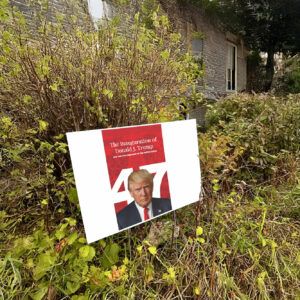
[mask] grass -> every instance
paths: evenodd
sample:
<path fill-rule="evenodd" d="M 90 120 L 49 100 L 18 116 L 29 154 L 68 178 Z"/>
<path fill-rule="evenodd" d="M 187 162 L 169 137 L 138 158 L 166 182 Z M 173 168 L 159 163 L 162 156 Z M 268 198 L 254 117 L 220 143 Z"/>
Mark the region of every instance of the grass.
<path fill-rule="evenodd" d="M 300 233 L 299 214 L 299 201 L 300 181 L 294 173 L 289 180 L 275 187 L 270 185 L 260 186 L 256 189 L 256 196 L 250 198 L 248 193 L 211 189 L 207 187 L 206 196 L 201 203 L 197 203 L 176 211 L 176 224 L 170 223 L 170 214 L 147 225 L 141 225 L 131 230 L 92 244 L 91 246 L 95 251 L 89 259 L 80 256 L 84 242 L 81 223 L 75 225 L 73 220 L 68 224 L 65 238 L 57 234 L 59 230 L 52 227 L 49 233 L 43 228 L 38 226 L 17 240 L 19 233 L 14 231 L 17 224 L 16 219 L 2 212 L 1 251 L 0 277 L 1 286 L 0 295 L 4 299 L 37 299 L 55 291 L 55 299 L 99 299 L 192 299 L 295 299 L 299 298 L 300 272 L 299 237 Z M 147 234 L 158 221 L 169 237 L 154 246 L 147 241 Z M 103 267 L 101 260 L 108 245 L 118 245 L 118 252 L 114 264 Z M 41 261 L 45 272 L 39 277 L 36 270 Z M 172 240 L 172 231 L 173 227 L 178 228 L 179 235 Z M 78 232 L 74 241 L 70 243 L 70 232 Z M 74 263 L 83 266 L 75 268 Z M 113 257 L 109 250 L 106 255 Z M 74 277 L 76 281 L 70 281 Z"/>

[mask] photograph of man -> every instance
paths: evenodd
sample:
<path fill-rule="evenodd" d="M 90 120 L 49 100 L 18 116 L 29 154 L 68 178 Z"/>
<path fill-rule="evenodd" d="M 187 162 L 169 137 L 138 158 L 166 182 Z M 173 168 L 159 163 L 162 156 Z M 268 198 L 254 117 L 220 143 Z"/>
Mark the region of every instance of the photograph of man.
<path fill-rule="evenodd" d="M 117 213 L 117 219 L 118 225 L 120 230 L 141 222 L 147 220 L 171 210 L 172 210 L 171 204 L 171 200 L 166 198 L 152 198 L 153 188 L 153 175 L 144 169 L 140 170 L 134 171 L 129 175 L 128 180 L 128 189 L 131 196 L 135 199 L 130 204 Z"/>

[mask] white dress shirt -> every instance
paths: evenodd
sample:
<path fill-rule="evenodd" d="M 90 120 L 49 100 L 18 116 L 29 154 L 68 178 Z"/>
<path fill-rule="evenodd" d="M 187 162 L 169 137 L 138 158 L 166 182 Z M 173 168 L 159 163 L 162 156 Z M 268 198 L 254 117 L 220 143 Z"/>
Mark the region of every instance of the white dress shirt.
<path fill-rule="evenodd" d="M 134 201 L 138 211 L 140 215 L 142 221 L 145 221 L 144 216 L 144 208 L 140 206 Z M 148 210 L 148 214 L 150 220 L 153 216 L 152 207 L 152 202 L 149 202 L 151 203 L 147 206 Z"/>

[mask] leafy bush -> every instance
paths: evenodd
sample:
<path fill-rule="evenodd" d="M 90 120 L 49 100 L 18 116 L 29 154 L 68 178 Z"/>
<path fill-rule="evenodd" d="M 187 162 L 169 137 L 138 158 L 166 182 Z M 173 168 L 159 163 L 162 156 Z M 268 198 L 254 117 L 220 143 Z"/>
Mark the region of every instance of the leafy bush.
<path fill-rule="evenodd" d="M 284 97 L 273 97 L 269 95 L 262 95 L 256 96 L 244 94 L 245 95 L 232 95 L 218 102 L 207 114 L 207 122 L 210 136 L 214 136 L 220 138 L 225 135 L 226 139 L 225 144 L 227 153 L 233 160 L 233 165 L 227 171 L 237 179 L 255 183 L 261 182 L 271 178 L 271 175 L 279 171 L 275 164 L 290 153 L 295 154 L 299 153 L 300 147 L 300 138 L 299 134 L 300 126 L 300 100 L 299 95 L 291 95 Z"/>
<path fill-rule="evenodd" d="M 291 57 L 282 56 L 281 59 L 282 59 L 280 68 L 275 74 L 274 79 L 272 85 L 272 92 L 276 95 L 285 95 L 289 93 L 295 94 L 300 93 L 300 75 L 299 71 L 300 63 L 300 58 L 299 53 Z"/>
<path fill-rule="evenodd" d="M 89 23 L 84 23 L 75 16 L 65 16 L 58 15 L 56 24 L 47 20 L 47 5 L 43 2 L 42 9 L 38 16 L 40 26 L 38 31 L 32 31 L 25 18 L 15 7 L 11 8 L 8 1 L 1 1 L 0 46 L 0 106 L 1 145 L 2 159 L 0 165 L 10 180 L 2 199 L 14 198 L 13 205 L 25 198 L 27 203 L 41 198 L 46 203 L 54 205 L 67 195 L 73 181 L 64 133 L 70 131 L 147 123 L 181 118 L 177 103 L 184 102 L 189 105 L 183 92 L 193 85 L 196 77 L 202 74 L 190 56 L 182 54 L 180 50 L 180 36 L 172 32 L 167 17 L 154 11 L 147 11 L 154 25 L 149 30 L 142 21 L 140 15 L 136 13 L 134 23 L 124 32 L 121 19 L 117 18 L 98 25 L 98 31 Z M 65 193 L 60 191 L 65 188 Z"/>
<path fill-rule="evenodd" d="M 193 83 L 195 73 L 198 67 L 188 55 L 182 55 L 180 48 L 180 35 L 170 32 L 169 20 L 164 16 L 158 16 L 156 12 L 152 12 L 153 29 L 148 29 L 141 21 L 140 14 L 136 14 L 134 24 L 123 35 L 120 29 L 121 19 L 116 18 L 111 22 L 100 25 L 97 32 L 90 26 L 79 23 L 75 15 L 71 19 L 72 24 L 65 22 L 63 17 L 59 16 L 57 23 L 42 22 L 38 32 L 32 34 L 23 15 L 15 9 L 11 11 L 7 2 L 1 1 L 2 18 L 0 31 L 1 45 L 0 50 L 1 72 L 1 86 L 0 99 L 2 108 L 27 126 L 31 126 L 40 120 L 47 123 L 47 129 L 53 136 L 68 131 L 146 123 L 150 119 L 156 120 L 159 112 L 172 103 L 176 104 L 178 92 Z M 173 106 L 172 113 L 177 112 Z"/>
<path fill-rule="evenodd" d="M 298 220 L 299 212 L 299 167 L 300 163 L 299 132 L 300 95 L 291 95 L 281 98 L 270 95 L 253 95 L 235 94 L 219 101 L 210 110 L 207 115 L 208 131 L 199 134 L 199 148 L 202 174 L 203 200 L 199 209 L 201 216 L 200 221 L 207 235 L 203 236 L 205 242 L 201 247 L 202 259 L 199 259 L 199 269 L 204 270 L 211 269 L 210 276 L 215 276 L 218 280 L 211 280 L 212 287 L 209 294 L 213 299 L 236 298 L 246 299 L 258 296 L 267 299 L 284 297 L 275 286 L 279 285 L 283 294 L 290 293 L 294 299 L 300 295 L 293 292 L 292 282 L 299 284 L 299 272 L 295 270 L 299 267 L 298 247 L 295 242 L 300 233 Z M 204 297 L 205 284 L 201 281 L 197 292 Z M 207 272 L 203 271 L 200 276 L 207 276 Z M 206 269 L 203 264 L 210 259 Z M 293 260 L 298 261 L 294 267 Z M 212 247 L 207 246 L 207 241 Z"/>
<path fill-rule="evenodd" d="M 291 58 L 286 62 L 286 68 L 287 72 L 284 75 L 283 81 L 286 83 L 286 88 L 287 92 L 294 93 L 300 93 L 300 58 L 299 54 Z"/>

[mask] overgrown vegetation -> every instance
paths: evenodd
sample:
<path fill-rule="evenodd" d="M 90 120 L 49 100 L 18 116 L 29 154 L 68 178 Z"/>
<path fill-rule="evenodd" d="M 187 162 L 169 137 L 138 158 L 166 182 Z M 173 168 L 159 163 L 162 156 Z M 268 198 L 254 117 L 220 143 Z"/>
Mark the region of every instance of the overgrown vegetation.
<path fill-rule="evenodd" d="M 180 115 L 176 105 L 179 100 L 188 104 L 183 92 L 193 90 L 193 83 L 202 73 L 189 56 L 183 55 L 179 50 L 179 37 L 171 31 L 167 19 L 158 12 L 148 13 L 153 25 L 145 27 L 137 14 L 134 24 L 125 36 L 119 34 L 117 20 L 102 26 L 97 34 L 91 27 L 81 27 L 73 17 L 74 29 L 64 30 L 65 19 L 55 24 L 43 23 L 37 39 L 33 39 L 26 27 L 26 22 L 22 15 L 9 9 L 6 1 L 1 1 L 0 50 L 0 173 L 1 198 L 0 204 L 0 299 L 182 299 L 186 298 L 205 299 L 295 299 L 300 296 L 299 211 L 300 188 L 299 169 L 299 132 L 300 100 L 299 95 L 277 98 L 266 95 L 233 95 L 219 102 L 209 111 L 207 133 L 199 133 L 199 146 L 203 183 L 203 200 L 176 212 L 176 220 L 169 215 L 87 246 L 84 236 L 77 196 L 64 133 L 69 131 L 179 119 Z M 147 233 L 158 225 L 163 238 L 152 239 Z M 200 96 L 192 93 L 196 102 Z"/>
<path fill-rule="evenodd" d="M 299 54 L 292 57 L 287 58 L 284 62 L 282 69 L 277 76 L 276 81 L 274 87 L 276 93 L 288 92 L 291 93 L 300 93 L 300 58 Z"/>
<path fill-rule="evenodd" d="M 195 78 L 202 77 L 202 72 L 189 56 L 180 54 L 179 35 L 171 31 L 167 18 L 155 12 L 147 12 L 153 23 L 153 28 L 149 29 L 141 22 L 139 13 L 135 17 L 135 22 L 123 35 L 121 20 L 117 18 L 98 26 L 97 32 L 90 26 L 78 21 L 75 16 L 65 17 L 58 15 L 57 23 L 46 22 L 47 6 L 39 16 L 40 28 L 33 36 L 24 17 L 16 8 L 10 9 L 7 1 L 1 1 L 1 22 L 0 73 L 1 89 L 0 93 L 1 111 L 1 165 L 3 188 L 3 202 L 9 203 L 9 207 L 23 213 L 35 205 L 41 206 L 36 213 L 51 220 L 54 214 L 63 214 L 74 210 L 73 205 L 65 205 L 64 200 L 74 185 L 64 132 L 129 125 L 167 120 L 171 118 L 180 118 L 180 112 L 177 105 L 178 99 L 188 107 L 189 103 L 183 93 L 188 89 L 193 90 Z M 191 93 L 195 101 L 200 101 L 200 95 Z M 30 213 L 25 219 L 30 224 Z"/>
<path fill-rule="evenodd" d="M 271 88 L 271 93 L 282 96 L 291 93 L 295 94 L 300 92 L 300 63 L 299 54 L 293 55 L 282 55 L 276 59 L 277 69 L 275 73 Z M 261 92 L 264 90 L 265 82 L 265 77 L 264 64 L 259 52 L 255 51 L 248 55 L 247 60 L 247 90 L 250 91 Z"/>

